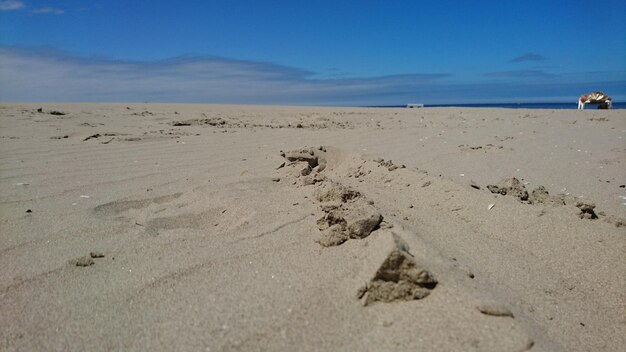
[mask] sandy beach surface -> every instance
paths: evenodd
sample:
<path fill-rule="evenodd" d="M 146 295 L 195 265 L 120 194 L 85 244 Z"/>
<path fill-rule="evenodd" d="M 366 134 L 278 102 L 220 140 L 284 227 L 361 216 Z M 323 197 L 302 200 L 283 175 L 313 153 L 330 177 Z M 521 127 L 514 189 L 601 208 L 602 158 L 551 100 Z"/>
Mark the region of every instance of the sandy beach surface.
<path fill-rule="evenodd" d="M 626 346 L 626 111 L 435 108 L 408 109 L 139 104 L 0 104 L 0 351 L 158 350 L 211 351 L 620 351 Z"/>

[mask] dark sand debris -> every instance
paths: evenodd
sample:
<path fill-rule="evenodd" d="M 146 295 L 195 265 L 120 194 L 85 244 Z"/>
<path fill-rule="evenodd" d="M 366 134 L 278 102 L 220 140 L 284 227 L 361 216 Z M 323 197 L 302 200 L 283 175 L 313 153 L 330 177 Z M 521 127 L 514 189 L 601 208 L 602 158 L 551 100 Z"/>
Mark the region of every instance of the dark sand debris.
<path fill-rule="evenodd" d="M 106 256 L 101 252 L 96 251 L 92 251 L 91 253 L 90 251 L 90 257 L 93 258 L 102 258 Z"/>
<path fill-rule="evenodd" d="M 579 214 L 578 214 L 581 219 L 597 219 L 598 217 L 594 211 L 595 207 L 595 203 L 578 202 L 577 201 L 576 206 L 580 210 Z"/>
<path fill-rule="evenodd" d="M 75 265 L 81 267 L 85 267 L 93 265 L 95 263 L 91 257 L 89 256 L 84 256 L 77 259 L 76 258 Z"/>
<path fill-rule="evenodd" d="M 513 177 L 514 178 L 508 178 L 501 180 L 498 184 L 494 185 L 488 185 L 487 188 L 493 193 L 504 195 L 510 195 L 520 199 L 522 201 L 528 200 L 529 195 L 525 187 L 518 179 Z"/>

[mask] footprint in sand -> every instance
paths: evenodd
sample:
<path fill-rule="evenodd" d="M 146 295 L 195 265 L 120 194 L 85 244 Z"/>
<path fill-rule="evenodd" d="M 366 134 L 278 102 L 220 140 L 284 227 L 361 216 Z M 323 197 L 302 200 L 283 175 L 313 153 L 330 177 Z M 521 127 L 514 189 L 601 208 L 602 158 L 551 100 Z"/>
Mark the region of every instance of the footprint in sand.
<path fill-rule="evenodd" d="M 215 226 L 217 220 L 223 212 L 221 209 L 214 208 L 208 211 L 196 214 L 184 214 L 176 216 L 155 218 L 148 221 L 145 226 L 147 233 L 153 236 L 158 236 L 160 230 L 168 230 L 185 228 L 190 229 L 207 229 Z"/>
<path fill-rule="evenodd" d="M 160 204 L 169 202 L 178 198 L 184 193 L 180 192 L 174 194 L 151 198 L 136 200 L 119 200 L 99 205 L 94 208 L 94 211 L 99 214 L 108 215 L 117 215 L 123 212 L 133 209 L 142 209 L 147 207 L 153 204 Z"/>

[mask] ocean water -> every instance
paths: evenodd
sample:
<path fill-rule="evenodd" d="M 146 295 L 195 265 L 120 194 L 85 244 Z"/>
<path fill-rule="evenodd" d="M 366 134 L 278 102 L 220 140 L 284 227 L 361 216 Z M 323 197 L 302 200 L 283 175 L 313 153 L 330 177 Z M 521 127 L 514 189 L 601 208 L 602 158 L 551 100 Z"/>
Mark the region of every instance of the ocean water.
<path fill-rule="evenodd" d="M 523 109 L 577 109 L 577 103 L 499 103 L 497 104 L 425 104 L 425 107 L 456 107 L 479 108 L 500 108 Z M 613 109 L 626 109 L 626 102 L 613 102 Z M 369 106 L 372 107 L 402 108 L 407 106 L 405 105 L 389 105 L 387 106 Z M 584 109 L 597 109 L 597 105 L 587 105 Z"/>

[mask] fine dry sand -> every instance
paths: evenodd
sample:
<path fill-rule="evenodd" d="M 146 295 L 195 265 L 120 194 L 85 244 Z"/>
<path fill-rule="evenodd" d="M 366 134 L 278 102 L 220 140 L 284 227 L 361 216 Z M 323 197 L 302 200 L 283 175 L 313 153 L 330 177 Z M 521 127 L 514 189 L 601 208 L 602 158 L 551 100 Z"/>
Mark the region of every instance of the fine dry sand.
<path fill-rule="evenodd" d="M 397 109 L 135 104 L 1 104 L 0 119 L 0 351 L 60 350 L 337 351 L 619 351 L 626 346 L 626 265 L 625 257 L 626 111 L 469 109 L 453 108 Z"/>

